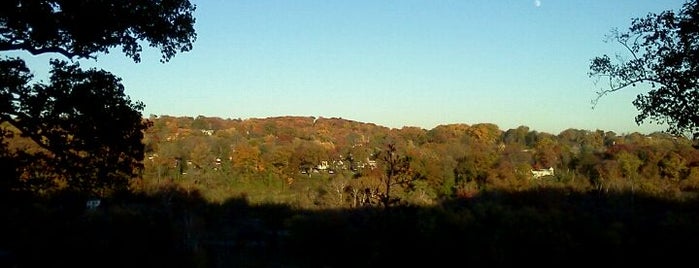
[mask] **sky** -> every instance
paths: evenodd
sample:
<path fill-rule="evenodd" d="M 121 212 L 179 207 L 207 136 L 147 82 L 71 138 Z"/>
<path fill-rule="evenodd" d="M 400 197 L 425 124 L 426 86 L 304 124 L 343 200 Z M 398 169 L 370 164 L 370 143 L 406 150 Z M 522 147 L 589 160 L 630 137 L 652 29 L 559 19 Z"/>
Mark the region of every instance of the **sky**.
<path fill-rule="evenodd" d="M 80 60 L 81 66 L 105 69 L 120 77 L 130 98 L 145 103 L 144 115 L 201 116 L 239 119 L 290 116 L 336 117 L 394 128 L 417 126 L 428 130 L 443 124 L 463 124 L 494 123 L 502 130 L 524 126 L 537 131 L 557 134 L 566 129 L 603 130 L 619 134 L 660 132 L 666 127 L 647 123 L 638 126 L 633 119 L 639 113 L 632 104 L 636 95 L 645 92 L 643 87 L 630 88 L 603 97 L 593 109 L 591 102 L 599 88 L 588 75 L 590 60 L 596 56 L 624 52 L 619 45 L 603 41 L 612 28 L 627 29 L 632 18 L 671 9 L 678 10 L 684 2 L 676 0 L 460 0 L 456 1 L 426 0 L 284 0 L 194 0 L 197 38 L 191 51 L 178 54 L 167 63 L 160 63 L 160 52 L 145 48 L 140 63 L 135 63 L 117 49 L 108 54 L 99 54 L 97 60 Z M 57 55 L 30 56 L 19 53 L 40 76 L 50 58 L 62 58 Z"/>

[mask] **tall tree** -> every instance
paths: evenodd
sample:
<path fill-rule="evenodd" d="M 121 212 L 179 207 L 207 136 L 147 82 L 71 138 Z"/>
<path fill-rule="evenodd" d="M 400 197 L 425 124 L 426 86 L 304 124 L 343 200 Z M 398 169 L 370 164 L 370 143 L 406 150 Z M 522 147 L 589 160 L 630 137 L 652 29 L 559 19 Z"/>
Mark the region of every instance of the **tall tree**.
<path fill-rule="evenodd" d="M 410 159 L 399 154 L 394 143 L 388 143 L 385 150 L 381 151 L 378 156 L 382 163 L 384 169 L 384 173 L 381 178 L 382 188 L 382 192 L 380 195 L 380 201 L 384 208 L 388 209 L 391 205 L 400 201 L 400 199 L 392 195 L 392 187 L 408 187 L 413 181 L 413 173 L 410 167 Z"/>
<path fill-rule="evenodd" d="M 64 180 L 67 185 L 79 191 L 128 185 L 128 179 L 136 175 L 135 169 L 139 167 L 144 155 L 143 131 L 147 126 L 138 111 L 144 106 L 140 103 L 133 103 L 124 94 L 119 79 L 104 71 L 93 70 L 83 71 L 75 64 L 71 65 L 60 61 L 52 61 L 50 84 L 35 84 L 30 87 L 21 86 L 10 91 L 12 100 L 4 103 L 3 111 L 0 117 L 4 122 L 9 122 L 20 130 L 22 135 L 31 139 L 44 150 L 27 157 L 34 158 L 34 163 L 44 163 L 42 175 L 33 175 L 24 182 L 39 183 L 43 181 Z M 8 73 L 0 66 L 0 79 L 4 80 Z M 13 62 L 22 67 L 22 62 L 18 60 L 4 62 Z"/>
<path fill-rule="evenodd" d="M 627 53 L 626 57 L 619 55 L 613 60 L 607 55 L 596 57 L 591 60 L 589 76 L 604 84 L 593 104 L 605 95 L 626 88 L 646 83 L 651 88 L 646 94 L 639 94 L 633 103 L 640 112 L 635 118 L 636 124 L 642 124 L 645 120 L 668 125 L 668 133 L 691 135 L 699 139 L 699 3 L 695 0 L 688 0 L 678 12 L 670 10 L 661 12 L 660 14 L 650 13 L 645 17 L 633 19 L 628 31 L 612 30 L 608 40 L 619 43 Z"/>
<path fill-rule="evenodd" d="M 150 124 L 142 118 L 143 102 L 133 102 L 124 93 L 124 88 L 119 78 L 106 71 L 97 69 L 83 70 L 78 64 L 52 59 L 49 83 L 33 82 L 32 73 L 22 59 L 5 57 L 0 60 L 0 123 L 10 123 L 22 136 L 30 138 L 44 150 L 36 154 L 2 153 L 2 169 L 13 170 L 18 175 L 3 179 L 18 182 L 45 181 L 59 182 L 70 188 L 84 192 L 93 192 L 104 189 L 123 189 L 136 176 L 144 157 L 143 132 Z M 142 43 L 162 51 L 161 62 L 168 62 L 176 53 L 190 51 L 196 36 L 193 26 L 195 6 L 187 0 L 111 1 L 78 0 L 74 1 L 50 0 L 9 0 L 0 2 L 0 51 L 24 51 L 33 55 L 56 54 L 71 60 L 80 59 L 93 59 L 115 47 L 120 47 L 124 54 L 136 62 L 141 62 Z M 26 159 L 17 162 L 19 155 L 25 155 Z M 43 163 L 42 168 L 36 168 L 37 163 Z M 41 171 L 27 173 L 28 169 Z"/>

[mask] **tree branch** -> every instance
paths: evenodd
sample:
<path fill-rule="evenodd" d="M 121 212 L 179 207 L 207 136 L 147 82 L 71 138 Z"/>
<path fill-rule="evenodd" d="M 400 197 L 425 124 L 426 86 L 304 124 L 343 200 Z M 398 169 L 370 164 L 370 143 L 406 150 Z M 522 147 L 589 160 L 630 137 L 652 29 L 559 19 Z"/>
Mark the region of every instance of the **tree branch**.
<path fill-rule="evenodd" d="M 20 131 L 22 135 L 30 139 L 37 145 L 43 149 L 55 154 L 54 150 L 50 146 L 43 142 L 45 137 L 39 134 L 35 134 L 28 131 L 25 125 L 20 121 L 13 119 L 9 114 L 4 116 L 0 116 L 0 120 L 8 123 Z"/>
<path fill-rule="evenodd" d="M 46 53 L 55 53 L 60 54 L 72 60 L 74 57 L 93 59 L 95 58 L 88 55 L 85 55 L 78 53 L 71 52 L 65 49 L 58 47 L 49 47 L 37 48 L 24 43 L 18 44 L 10 44 L 6 43 L 4 44 L 0 44 L 0 51 L 20 50 L 24 50 L 34 55 L 38 55 Z"/>
<path fill-rule="evenodd" d="M 622 84 L 614 85 L 614 76 L 611 75 L 607 75 L 609 79 L 609 89 L 602 89 L 596 92 L 597 97 L 591 101 L 594 109 L 598 102 L 602 97 L 606 95 L 620 90 L 633 85 L 637 83 L 656 83 L 663 86 L 668 86 L 660 81 L 654 79 L 648 78 L 640 78 L 628 81 Z"/>

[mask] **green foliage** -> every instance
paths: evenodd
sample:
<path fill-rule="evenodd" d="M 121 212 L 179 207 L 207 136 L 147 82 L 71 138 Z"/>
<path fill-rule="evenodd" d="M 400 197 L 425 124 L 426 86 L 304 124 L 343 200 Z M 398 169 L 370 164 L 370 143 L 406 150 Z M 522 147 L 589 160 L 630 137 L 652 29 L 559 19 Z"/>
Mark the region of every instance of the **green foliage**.
<path fill-rule="evenodd" d="M 614 155 L 620 165 L 621 171 L 623 176 L 630 179 L 634 179 L 638 177 L 638 172 L 642 162 L 635 154 L 630 153 L 626 151 L 622 151 Z"/>
<path fill-rule="evenodd" d="M 519 144 L 523 146 L 527 145 L 527 135 L 530 131 L 528 127 L 524 126 L 519 126 L 518 128 L 514 129 L 510 129 L 504 132 L 503 136 L 503 140 L 506 145 L 515 144 Z"/>
<path fill-rule="evenodd" d="M 660 161 L 659 165 L 662 176 L 670 180 L 677 181 L 685 178 L 687 171 L 686 162 L 683 157 L 678 154 L 674 152 L 669 152 L 671 153 L 666 154 L 664 158 Z"/>

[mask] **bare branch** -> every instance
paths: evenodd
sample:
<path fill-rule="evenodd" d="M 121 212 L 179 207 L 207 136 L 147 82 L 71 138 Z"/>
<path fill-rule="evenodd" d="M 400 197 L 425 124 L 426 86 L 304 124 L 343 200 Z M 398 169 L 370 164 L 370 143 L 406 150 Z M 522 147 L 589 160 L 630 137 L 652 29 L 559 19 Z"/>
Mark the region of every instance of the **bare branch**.
<path fill-rule="evenodd" d="M 627 42 L 622 40 L 622 39 L 617 37 L 617 42 L 622 45 L 625 49 L 629 51 L 633 58 L 637 60 L 638 58 L 636 54 L 633 50 L 628 44 Z"/>
<path fill-rule="evenodd" d="M 598 95 L 591 102 L 594 109 L 600 99 L 604 96 L 609 94 L 623 89 L 633 85 L 637 83 L 656 83 L 663 86 L 668 86 L 660 81 L 654 79 L 643 77 L 645 78 L 640 78 L 633 80 L 627 81 L 624 83 L 615 85 L 614 83 L 613 76 L 609 75 L 605 75 L 609 78 L 609 89 L 601 89 L 595 93 Z"/>

